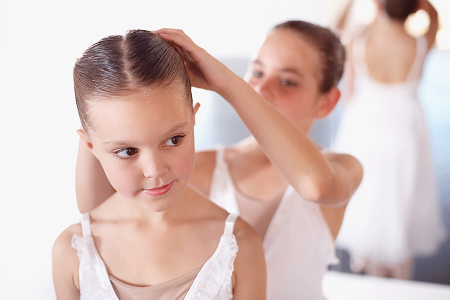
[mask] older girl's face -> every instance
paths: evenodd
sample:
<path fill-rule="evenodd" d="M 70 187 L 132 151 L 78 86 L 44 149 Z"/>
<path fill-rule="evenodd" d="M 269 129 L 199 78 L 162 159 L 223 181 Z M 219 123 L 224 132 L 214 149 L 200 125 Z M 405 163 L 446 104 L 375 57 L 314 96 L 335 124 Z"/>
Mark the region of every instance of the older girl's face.
<path fill-rule="evenodd" d="M 287 29 L 281 30 L 273 30 L 269 34 L 260 48 L 255 59 L 250 64 L 246 77 L 247 82 L 263 97 L 268 101 L 296 125 L 307 132 L 313 122 L 315 110 L 319 97 L 320 59 L 318 52 L 307 42 L 303 40 L 299 34 Z"/>
<path fill-rule="evenodd" d="M 89 136 L 93 152 L 100 161 L 109 180 L 116 191 L 150 211 L 165 211 L 173 205 L 188 182 L 193 171 L 194 161 L 194 114 L 192 108 L 187 103 L 181 88 L 158 88 L 154 89 L 142 88 L 129 95 L 110 99 L 100 99 L 92 103 L 92 119 L 93 129 L 89 130 Z"/>

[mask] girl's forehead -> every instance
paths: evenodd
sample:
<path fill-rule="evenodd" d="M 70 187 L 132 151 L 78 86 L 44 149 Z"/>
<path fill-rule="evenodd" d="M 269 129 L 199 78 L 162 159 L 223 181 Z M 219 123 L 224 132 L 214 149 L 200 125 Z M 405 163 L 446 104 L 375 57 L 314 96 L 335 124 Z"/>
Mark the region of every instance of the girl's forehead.
<path fill-rule="evenodd" d="M 259 50 L 256 59 L 260 61 L 264 64 L 268 64 L 282 68 L 299 68 L 304 70 L 302 71 L 311 71 L 315 73 L 319 64 L 319 53 L 314 47 L 299 34 L 287 29 L 281 30 L 274 30 L 269 33 Z"/>
<path fill-rule="evenodd" d="M 99 99 L 92 103 L 92 116 L 93 130 L 97 136 L 106 139 L 122 140 L 130 138 L 136 141 L 140 136 L 161 135 L 178 124 L 186 123 L 190 123 L 192 118 L 192 109 L 187 103 L 185 93 L 177 89 L 169 89 L 161 87 L 154 89 L 140 89 L 125 96 L 119 96 L 112 98 Z"/>

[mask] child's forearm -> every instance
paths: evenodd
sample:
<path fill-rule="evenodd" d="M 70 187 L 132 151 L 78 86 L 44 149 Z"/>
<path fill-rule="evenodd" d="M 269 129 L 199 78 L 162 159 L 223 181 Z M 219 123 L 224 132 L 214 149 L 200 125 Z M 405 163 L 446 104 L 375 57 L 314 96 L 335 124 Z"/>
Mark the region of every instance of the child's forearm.
<path fill-rule="evenodd" d="M 82 213 L 88 212 L 95 208 L 114 193 L 115 191 L 109 182 L 100 163 L 97 159 L 88 149 L 84 141 L 80 139 L 76 168 L 76 194 L 79 211 Z"/>

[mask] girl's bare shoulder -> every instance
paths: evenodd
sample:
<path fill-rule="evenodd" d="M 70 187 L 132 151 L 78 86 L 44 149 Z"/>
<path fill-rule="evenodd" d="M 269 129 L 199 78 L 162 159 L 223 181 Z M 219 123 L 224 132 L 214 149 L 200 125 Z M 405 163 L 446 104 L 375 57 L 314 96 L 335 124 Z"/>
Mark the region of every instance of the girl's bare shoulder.
<path fill-rule="evenodd" d="M 81 225 L 80 223 L 76 223 L 69 226 L 59 234 L 59 235 L 56 239 L 53 245 L 53 256 L 69 256 L 70 252 L 74 251 L 76 250 L 72 248 L 71 243 L 72 239 L 75 234 L 81 236 L 82 236 L 82 230 Z"/>
<path fill-rule="evenodd" d="M 72 248 L 72 239 L 74 235 L 82 236 L 82 231 L 81 226 L 79 223 L 73 224 L 66 228 L 56 239 L 52 248 L 52 261 L 53 275 L 55 287 L 58 293 L 62 289 L 69 288 L 63 293 L 65 293 L 69 290 L 76 292 L 79 287 L 78 275 L 79 261 L 77 251 L 76 249 Z"/>
<path fill-rule="evenodd" d="M 248 249 L 245 251 L 252 251 L 252 249 L 262 249 L 262 240 L 252 226 L 242 219 L 238 217 L 235 223 L 234 231 L 233 232 L 235 236 L 238 245 L 241 250 Z"/>

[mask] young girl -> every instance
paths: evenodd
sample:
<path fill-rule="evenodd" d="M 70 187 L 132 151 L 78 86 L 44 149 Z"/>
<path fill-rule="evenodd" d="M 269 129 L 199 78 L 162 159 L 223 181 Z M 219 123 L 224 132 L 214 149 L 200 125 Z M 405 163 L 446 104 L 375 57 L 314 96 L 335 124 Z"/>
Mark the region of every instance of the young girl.
<path fill-rule="evenodd" d="M 335 142 L 334 150 L 354 154 L 363 164 L 365 176 L 360 188 L 354 196 L 347 210 L 337 244 L 342 247 L 349 250 L 353 257 L 351 266 L 354 271 L 375 275 L 407 279 L 412 277 L 414 255 L 429 255 L 436 251 L 445 234 L 440 215 L 428 137 L 423 112 L 417 97 L 417 89 L 421 79 L 422 69 L 426 55 L 434 42 L 438 25 L 437 12 L 427 0 L 377 1 L 378 11 L 376 18 L 372 24 L 355 35 L 350 46 L 351 67 L 349 72 L 351 96 L 345 108 Z M 423 9 L 430 17 L 429 31 L 418 39 L 408 35 L 404 28 L 405 19 L 418 9 Z"/>
<path fill-rule="evenodd" d="M 328 264 L 334 260 L 334 239 L 338 232 L 348 200 L 357 188 L 362 177 L 362 170 L 358 161 L 351 156 L 322 151 L 307 137 L 307 133 L 316 118 L 323 118 L 332 110 L 339 98 L 340 93 L 336 86 L 342 74 L 345 52 L 337 37 L 327 29 L 306 22 L 291 21 L 275 27 L 268 35 L 251 65 L 245 82 L 192 42 L 182 31 L 166 29 L 157 32 L 160 36 L 179 45 L 187 54 L 185 58 L 194 86 L 216 91 L 232 105 L 253 135 L 249 138 L 229 148 L 218 147 L 217 151 L 197 152 L 194 173 L 189 184 L 230 212 L 237 213 L 254 227 L 263 241 L 268 272 L 268 299 L 322 299 L 321 281 Z M 102 201 L 102 195 L 96 192 L 92 181 L 85 180 L 84 175 L 90 172 L 101 177 L 101 169 L 81 143 L 77 172 L 77 200 L 81 211 L 88 211 Z M 101 193 L 107 194 L 110 188 L 104 188 Z"/>
<path fill-rule="evenodd" d="M 74 68 L 74 80 L 75 94 L 82 127 L 78 132 L 90 153 L 98 159 L 109 181 L 116 191 L 104 203 L 82 217 L 81 223 L 68 227 L 56 240 L 53 249 L 53 273 L 57 299 L 265 299 L 266 279 L 263 249 L 259 238 L 252 228 L 234 214 L 230 214 L 187 186 L 194 167 L 194 116 L 199 106 L 193 107 L 188 74 L 177 49 L 154 33 L 137 29 L 123 36 L 109 36 L 91 46 L 77 62 Z"/>

